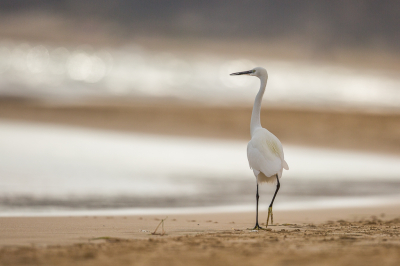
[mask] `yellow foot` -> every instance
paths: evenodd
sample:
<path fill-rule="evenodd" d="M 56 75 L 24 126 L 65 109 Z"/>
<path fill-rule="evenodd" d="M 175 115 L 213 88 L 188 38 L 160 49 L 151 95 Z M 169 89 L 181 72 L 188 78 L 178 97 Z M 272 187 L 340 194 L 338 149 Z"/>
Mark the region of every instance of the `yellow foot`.
<path fill-rule="evenodd" d="M 272 207 L 269 207 L 268 211 L 268 215 L 266 225 L 267 228 L 269 223 L 270 217 L 271 219 L 271 226 L 273 223 L 273 214 Z"/>

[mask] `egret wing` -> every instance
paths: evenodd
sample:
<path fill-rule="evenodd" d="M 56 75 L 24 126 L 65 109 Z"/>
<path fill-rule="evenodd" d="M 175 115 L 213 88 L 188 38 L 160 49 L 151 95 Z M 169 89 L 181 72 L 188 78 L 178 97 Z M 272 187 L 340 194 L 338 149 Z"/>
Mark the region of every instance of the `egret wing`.
<path fill-rule="evenodd" d="M 271 151 L 264 149 L 262 145 L 261 145 L 255 141 L 251 140 L 247 147 L 247 154 L 250 167 L 254 170 L 261 171 L 266 177 L 272 176 L 278 173 L 282 168 L 282 162 L 280 157 L 275 155 Z"/>

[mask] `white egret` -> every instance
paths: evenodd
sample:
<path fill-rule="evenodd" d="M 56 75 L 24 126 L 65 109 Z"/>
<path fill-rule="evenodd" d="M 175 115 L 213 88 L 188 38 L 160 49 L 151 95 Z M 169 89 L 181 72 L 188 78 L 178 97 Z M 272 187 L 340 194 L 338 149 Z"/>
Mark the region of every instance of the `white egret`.
<path fill-rule="evenodd" d="M 255 175 L 257 184 L 256 203 L 256 223 L 253 230 L 263 229 L 258 222 L 258 205 L 259 197 L 258 188 L 259 184 L 266 182 L 274 183 L 276 179 L 277 184 L 276 189 L 268 210 L 267 227 L 271 216 L 271 225 L 273 222 L 273 217 L 272 206 L 280 186 L 279 180 L 282 175 L 283 169 L 289 170 L 288 165 L 284 159 L 284 154 L 281 142 L 279 140 L 276 136 L 261 126 L 260 117 L 260 113 L 262 100 L 265 90 L 268 78 L 268 73 L 263 67 L 257 67 L 248 71 L 232 73 L 231 75 L 244 75 L 255 76 L 260 79 L 260 88 L 255 100 L 252 113 L 250 127 L 251 139 L 247 147 L 247 155 L 250 167 Z"/>

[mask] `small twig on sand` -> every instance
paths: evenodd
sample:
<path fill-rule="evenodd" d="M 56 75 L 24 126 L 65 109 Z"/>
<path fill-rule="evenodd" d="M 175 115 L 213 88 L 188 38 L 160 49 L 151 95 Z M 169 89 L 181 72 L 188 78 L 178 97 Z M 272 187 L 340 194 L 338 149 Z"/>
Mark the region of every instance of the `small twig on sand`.
<path fill-rule="evenodd" d="M 158 225 L 153 233 L 150 234 L 154 235 L 165 235 L 164 225 L 164 221 L 168 218 L 168 216 L 164 219 L 162 219 Z M 162 225 L 162 232 L 163 233 L 159 234 L 156 233 L 160 225 Z"/>

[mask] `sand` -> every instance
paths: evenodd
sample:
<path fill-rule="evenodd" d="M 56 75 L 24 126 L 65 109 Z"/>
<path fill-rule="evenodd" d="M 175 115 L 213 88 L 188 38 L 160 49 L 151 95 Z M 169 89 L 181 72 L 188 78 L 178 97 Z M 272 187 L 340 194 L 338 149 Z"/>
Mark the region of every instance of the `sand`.
<path fill-rule="evenodd" d="M 178 215 L 170 214 L 164 224 L 165 234 L 151 235 L 164 216 L 158 215 L 139 216 L 35 217 L 26 217 L 0 218 L 0 265 L 172 265 L 345 265 L 400 265 L 400 205 L 360 208 L 352 208 L 294 211 L 274 211 L 275 225 L 269 227 L 270 231 L 254 231 L 246 229 L 254 225 L 254 213 L 190 214 Z M 261 212 L 261 221 L 265 223 L 266 213 Z M 162 233 L 161 226 L 156 233 Z"/>

